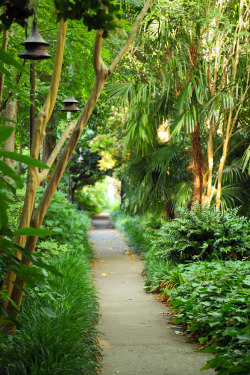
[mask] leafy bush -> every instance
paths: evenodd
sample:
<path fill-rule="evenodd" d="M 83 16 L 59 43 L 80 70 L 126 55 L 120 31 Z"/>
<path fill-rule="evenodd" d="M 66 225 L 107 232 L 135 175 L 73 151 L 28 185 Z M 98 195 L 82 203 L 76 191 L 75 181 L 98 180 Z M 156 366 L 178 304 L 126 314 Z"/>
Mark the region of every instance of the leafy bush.
<path fill-rule="evenodd" d="M 88 211 L 93 215 L 100 213 L 102 209 L 103 204 L 94 195 L 88 192 L 78 191 L 75 193 L 75 197 L 74 199 L 79 210 L 84 210 Z"/>
<path fill-rule="evenodd" d="M 237 209 L 227 211 L 223 214 L 212 207 L 212 208 L 197 205 L 192 211 L 182 210 L 181 217 L 164 223 L 152 242 L 152 251 L 158 255 L 166 258 L 176 263 L 181 263 L 187 261 L 205 260 L 210 259 L 239 260 L 249 256 L 250 245 L 250 223 L 246 218 L 237 216 Z"/>
<path fill-rule="evenodd" d="M 0 372 L 7 375 L 49 374 L 76 375 L 83 373 L 91 375 L 96 373 L 97 363 L 97 357 L 99 353 L 96 337 L 95 324 L 98 318 L 97 301 L 92 281 L 91 268 L 92 250 L 88 244 L 86 232 L 90 225 L 90 219 L 85 215 L 80 214 L 75 207 L 69 204 L 62 193 L 56 192 L 44 221 L 45 227 L 53 229 L 55 233 L 52 240 L 48 239 L 39 242 L 37 254 L 50 265 L 54 265 L 63 277 L 57 276 L 48 272 L 44 269 L 37 269 L 36 273 L 41 273 L 45 276 L 45 280 L 34 287 L 26 287 L 17 329 L 16 336 L 1 345 Z M 35 270 L 36 266 L 32 265 L 30 271 Z"/>
<path fill-rule="evenodd" d="M 150 219 L 128 216 L 119 211 L 113 213 L 111 217 L 118 229 L 124 231 L 130 243 L 136 246 L 136 251 L 144 249 L 146 282 L 145 290 L 149 292 L 159 292 L 169 300 L 175 313 L 175 323 L 183 325 L 188 333 L 198 339 L 202 345 L 206 346 L 205 351 L 215 353 L 216 357 L 208 362 L 202 369 L 215 368 L 219 375 L 249 375 L 248 370 L 250 366 L 250 358 L 249 347 L 250 343 L 249 304 L 249 292 L 250 280 L 249 276 L 250 262 L 238 260 L 249 255 L 249 222 L 244 218 L 237 217 L 237 210 L 229 210 L 223 215 L 212 208 L 197 206 L 192 212 L 183 211 L 180 218 L 164 222 L 158 230 L 150 226 Z M 207 258 L 211 261 L 199 261 Z M 139 231 L 139 235 L 134 234 Z"/>
<path fill-rule="evenodd" d="M 175 272 L 181 275 L 182 282 L 169 288 L 169 282 L 165 283 L 163 293 L 168 296 L 174 310 L 179 313 L 175 316 L 175 323 L 179 324 L 183 324 L 187 331 L 198 338 L 201 344 L 212 345 L 204 351 L 217 353 L 216 357 L 208 362 L 204 369 L 211 368 L 215 368 L 219 375 L 247 374 L 250 367 L 249 344 L 250 346 L 249 299 L 250 276 L 249 275 L 250 263 L 239 261 L 234 262 L 230 261 L 222 262 L 211 262 L 193 263 L 189 265 L 180 265 L 175 268 Z"/>
<path fill-rule="evenodd" d="M 134 253 L 141 253 L 147 250 L 148 250 L 148 244 L 146 240 L 145 241 L 144 230 L 140 225 L 141 221 L 140 217 L 131 217 L 125 214 L 120 210 L 116 210 L 110 213 L 110 219 L 114 222 L 117 229 L 126 233 L 129 243 L 133 248 Z"/>

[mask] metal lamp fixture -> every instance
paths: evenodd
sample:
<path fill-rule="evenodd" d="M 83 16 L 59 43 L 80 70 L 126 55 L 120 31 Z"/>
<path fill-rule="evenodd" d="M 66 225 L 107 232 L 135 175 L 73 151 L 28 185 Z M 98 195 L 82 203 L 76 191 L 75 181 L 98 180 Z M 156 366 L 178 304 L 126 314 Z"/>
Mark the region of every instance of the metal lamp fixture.
<path fill-rule="evenodd" d="M 52 57 L 47 53 L 46 48 L 49 44 L 42 38 L 38 30 L 38 28 L 36 20 L 34 20 L 33 23 L 32 31 L 29 37 L 23 42 L 20 44 L 25 46 L 25 51 L 17 56 L 24 59 L 35 60 L 41 60 L 48 59 Z"/>
<path fill-rule="evenodd" d="M 49 44 L 42 38 L 39 32 L 36 20 L 34 19 L 31 33 L 29 37 L 23 42 L 20 44 L 25 46 L 25 51 L 17 56 L 21 57 L 19 58 L 30 60 L 41 60 L 48 59 L 52 57 L 47 53 L 46 48 Z M 34 132 L 35 122 L 35 65 L 33 61 L 30 64 L 30 85 L 31 83 L 30 99 L 31 103 L 30 108 L 30 150 L 31 146 Z M 43 149 L 44 152 L 45 145 Z"/>
<path fill-rule="evenodd" d="M 84 161 L 84 159 L 82 155 L 82 147 L 79 148 L 80 154 L 80 155 L 77 161 L 79 163 Z"/>
<path fill-rule="evenodd" d="M 70 112 L 76 112 L 81 110 L 77 107 L 77 103 L 79 103 L 74 97 L 68 96 L 66 100 L 65 98 L 64 102 L 63 100 L 64 106 L 61 110 L 61 111 Z"/>

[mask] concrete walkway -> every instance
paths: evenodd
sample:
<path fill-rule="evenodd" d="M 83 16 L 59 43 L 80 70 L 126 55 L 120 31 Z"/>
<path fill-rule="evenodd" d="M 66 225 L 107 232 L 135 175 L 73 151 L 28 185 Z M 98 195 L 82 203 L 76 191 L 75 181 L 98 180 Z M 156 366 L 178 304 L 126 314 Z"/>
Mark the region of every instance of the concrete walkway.
<path fill-rule="evenodd" d="M 101 317 L 98 329 L 103 333 L 100 338 L 100 344 L 103 350 L 103 363 L 102 374 L 111 375 L 115 374 L 126 375 L 196 375 L 201 374 L 200 369 L 210 357 L 198 351 L 198 345 L 187 343 L 185 337 L 180 335 L 180 329 L 172 324 L 170 318 L 170 311 L 166 305 L 158 300 L 156 296 L 145 293 L 143 289 L 144 285 L 142 274 L 143 265 L 139 256 L 131 254 L 122 234 L 116 231 L 108 219 L 108 216 L 103 215 L 93 218 L 93 228 L 88 236 L 95 250 L 96 260 L 94 269 L 95 275 L 95 281 L 100 300 L 100 307 Z M 202 372 L 206 375 L 216 374 L 212 369 Z"/>

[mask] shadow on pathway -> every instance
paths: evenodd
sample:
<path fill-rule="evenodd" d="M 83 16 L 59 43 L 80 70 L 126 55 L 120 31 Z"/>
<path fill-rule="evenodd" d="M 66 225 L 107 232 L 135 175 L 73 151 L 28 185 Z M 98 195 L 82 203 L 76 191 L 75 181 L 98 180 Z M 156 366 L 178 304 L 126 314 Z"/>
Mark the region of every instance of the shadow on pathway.
<path fill-rule="evenodd" d="M 96 258 L 96 263 L 94 268 L 96 285 L 100 300 L 101 317 L 98 329 L 103 333 L 100 342 L 103 352 L 103 363 L 102 374 L 111 375 L 115 374 L 126 375 L 196 375 L 201 374 L 200 369 L 210 357 L 198 351 L 198 345 L 187 343 L 185 337 L 175 334 L 179 329 L 170 322 L 170 311 L 165 304 L 157 300 L 156 296 L 145 293 L 143 289 L 144 283 L 142 276 L 143 265 L 139 256 L 131 254 L 122 234 L 116 231 L 109 220 L 107 215 L 98 215 L 93 220 L 93 228 L 89 234 L 89 238 L 93 245 Z M 216 374 L 212 369 L 201 373 L 207 375 Z"/>

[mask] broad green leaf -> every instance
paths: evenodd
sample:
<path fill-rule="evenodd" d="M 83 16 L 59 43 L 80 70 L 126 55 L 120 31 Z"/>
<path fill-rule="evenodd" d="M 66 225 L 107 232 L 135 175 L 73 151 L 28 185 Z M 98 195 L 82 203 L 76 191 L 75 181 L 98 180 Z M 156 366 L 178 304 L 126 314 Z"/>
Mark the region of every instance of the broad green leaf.
<path fill-rule="evenodd" d="M 0 178 L 0 189 L 3 189 L 9 191 L 13 194 L 15 195 L 16 194 L 16 190 L 14 186 L 13 186 L 3 178 L 1 176 Z"/>
<path fill-rule="evenodd" d="M 41 161 L 25 155 L 21 155 L 15 152 L 0 151 L 0 156 L 6 157 L 19 162 L 26 164 L 26 165 L 40 168 L 47 169 L 51 169 L 47 165 L 41 162 Z"/>
<path fill-rule="evenodd" d="M 21 188 L 23 185 L 23 183 L 21 177 L 10 167 L 7 164 L 0 160 L 0 171 L 2 171 L 4 175 L 9 177 L 13 179 L 16 182 L 17 186 Z"/>
<path fill-rule="evenodd" d="M 12 65 L 13 66 L 19 70 L 23 72 L 26 72 L 25 68 L 12 56 L 1 47 L 0 48 L 0 60 L 4 63 L 8 65 Z"/>
<path fill-rule="evenodd" d="M 0 126 L 0 144 L 5 142 L 10 136 L 13 132 L 14 131 L 14 127 L 10 126 L 2 126 L 4 125 Z M 0 119 L 0 120 L 2 119 L 6 119 L 6 118 L 1 116 Z"/>
<path fill-rule="evenodd" d="M 2 63 L 0 61 L 0 72 L 4 74 L 8 77 L 12 76 L 11 75 L 10 72 L 6 69 Z"/>
<path fill-rule="evenodd" d="M 200 344 L 202 344 L 208 340 L 208 336 L 204 337 L 200 337 L 199 340 Z"/>
<path fill-rule="evenodd" d="M 1 208 L 0 213 L 0 229 L 6 227 L 8 224 L 8 217 L 6 211 Z"/>
<path fill-rule="evenodd" d="M 0 116 L 0 121 L 4 121 L 11 122 L 15 124 L 17 124 L 17 122 L 13 120 L 3 116 Z M 12 129 L 14 128 L 12 127 L 11 127 Z"/>
<path fill-rule="evenodd" d="M 49 236 L 54 234 L 52 231 L 39 228 L 25 227 L 27 228 L 22 228 L 14 232 L 15 235 L 24 235 L 38 237 L 44 237 Z"/>

